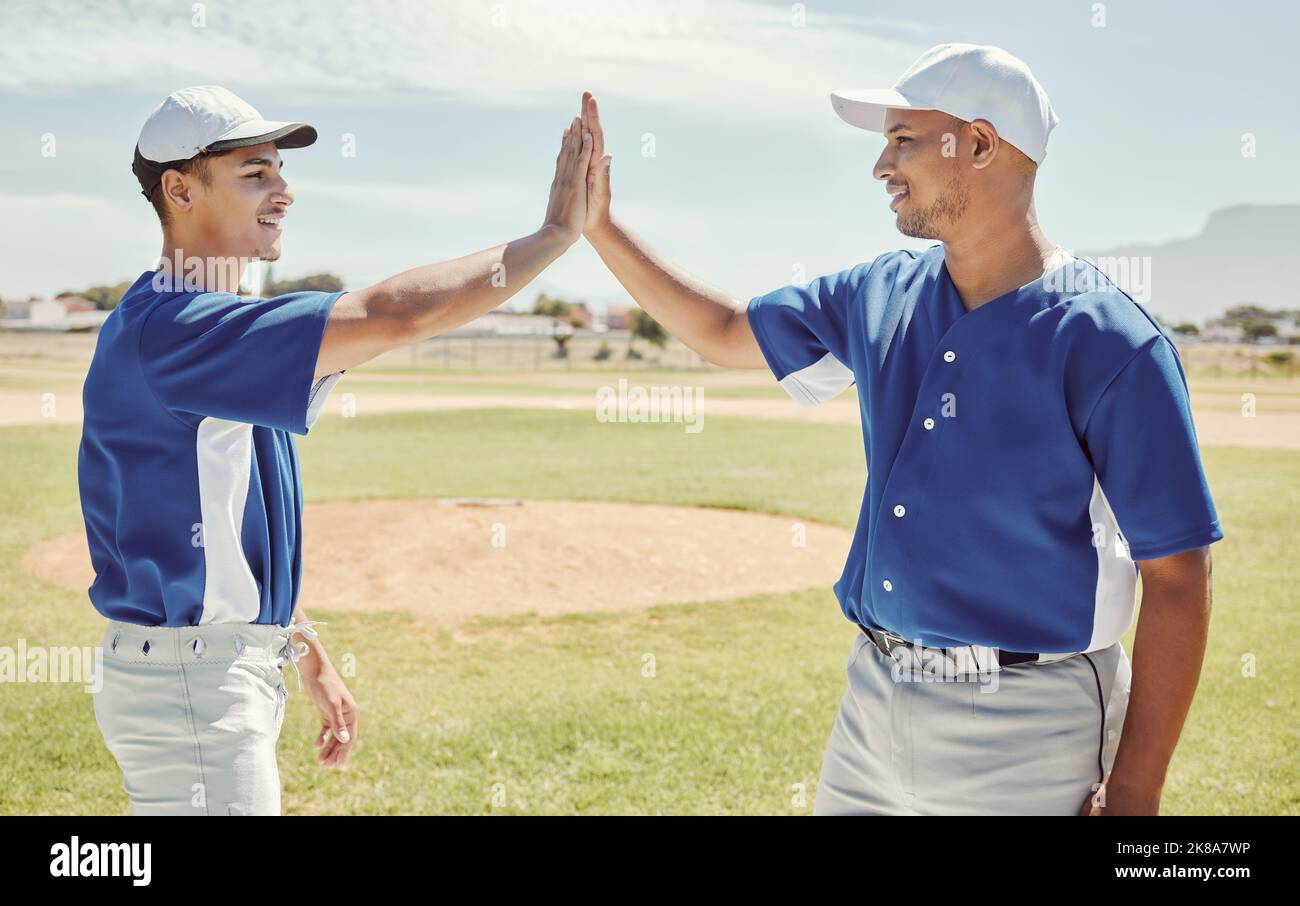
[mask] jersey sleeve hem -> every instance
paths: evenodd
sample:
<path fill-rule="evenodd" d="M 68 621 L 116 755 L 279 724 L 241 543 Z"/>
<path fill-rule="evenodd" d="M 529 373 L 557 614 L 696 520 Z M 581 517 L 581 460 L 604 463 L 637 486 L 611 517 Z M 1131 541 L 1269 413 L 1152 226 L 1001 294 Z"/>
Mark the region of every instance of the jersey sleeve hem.
<path fill-rule="evenodd" d="M 802 408 L 813 408 L 820 402 L 794 375 L 789 375 L 777 383 L 784 388 L 789 396 Z"/>
<path fill-rule="evenodd" d="M 307 364 L 308 370 L 305 388 L 300 396 L 301 406 L 296 404 L 285 423 L 293 425 L 293 433 L 305 436 L 318 416 L 325 397 L 342 376 L 342 371 L 316 379 L 315 370 L 323 337 L 332 307 L 346 291 L 324 294 L 318 302 L 314 319 L 318 329 L 315 337 L 314 352 Z"/>
<path fill-rule="evenodd" d="M 334 387 L 342 378 L 346 370 L 342 370 L 322 377 L 314 383 L 308 403 L 306 419 L 306 427 L 308 433 L 318 419 L 326 399 Z"/>
<path fill-rule="evenodd" d="M 761 316 L 757 318 L 753 317 L 754 307 L 748 308 L 751 330 L 770 370 L 780 385 L 801 408 L 810 409 L 833 397 L 851 385 L 852 381 L 847 382 L 843 386 L 824 395 L 797 376 L 803 372 L 812 370 L 828 359 L 840 362 L 832 353 L 828 352 L 819 360 L 802 369 L 790 371 L 783 376 L 781 367 L 777 362 L 774 349 L 766 333 L 766 329 Z M 763 297 L 759 296 L 751 299 L 749 305 L 753 307 L 753 302 Z"/>
<path fill-rule="evenodd" d="M 1209 525 L 1195 532 L 1164 543 L 1134 546 L 1130 541 L 1129 552 L 1130 556 L 1134 561 L 1158 559 L 1182 553 L 1214 543 L 1225 538 L 1219 519 Z"/>

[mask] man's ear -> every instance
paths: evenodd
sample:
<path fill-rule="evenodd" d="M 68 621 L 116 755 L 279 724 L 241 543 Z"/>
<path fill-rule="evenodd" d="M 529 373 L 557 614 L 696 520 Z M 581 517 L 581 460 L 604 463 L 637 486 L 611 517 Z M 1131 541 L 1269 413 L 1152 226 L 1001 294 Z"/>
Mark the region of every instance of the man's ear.
<path fill-rule="evenodd" d="M 1000 138 L 992 124 L 988 120 L 976 119 L 970 122 L 971 135 L 974 145 L 972 156 L 972 165 L 977 169 L 983 169 L 989 166 L 996 155 L 1000 144 Z"/>
<path fill-rule="evenodd" d="M 191 186 L 188 177 L 176 170 L 168 170 L 163 173 L 161 183 L 162 193 L 177 210 L 187 211 L 192 208 Z"/>

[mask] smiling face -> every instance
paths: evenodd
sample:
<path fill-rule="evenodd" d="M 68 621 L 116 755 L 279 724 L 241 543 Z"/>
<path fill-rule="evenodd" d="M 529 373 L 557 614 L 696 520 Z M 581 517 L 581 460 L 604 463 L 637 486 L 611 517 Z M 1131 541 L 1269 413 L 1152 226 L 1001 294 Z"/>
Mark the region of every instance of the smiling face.
<path fill-rule="evenodd" d="M 168 225 L 176 245 L 202 248 L 205 254 L 236 258 L 258 258 L 268 261 L 277 261 L 281 254 L 282 221 L 294 199 L 281 172 L 283 162 L 273 142 L 211 156 L 202 169 L 188 174 L 171 171 L 164 174 L 163 189 L 168 207 Z"/>
<path fill-rule="evenodd" d="M 896 226 L 903 234 L 912 237 L 945 240 L 959 227 L 970 206 L 971 194 L 962 162 L 961 149 L 964 130 L 970 125 L 948 114 L 931 110 L 891 110 L 887 111 L 885 126 L 886 146 L 874 166 L 873 175 L 884 182 L 890 198 L 890 209 L 896 213 Z"/>

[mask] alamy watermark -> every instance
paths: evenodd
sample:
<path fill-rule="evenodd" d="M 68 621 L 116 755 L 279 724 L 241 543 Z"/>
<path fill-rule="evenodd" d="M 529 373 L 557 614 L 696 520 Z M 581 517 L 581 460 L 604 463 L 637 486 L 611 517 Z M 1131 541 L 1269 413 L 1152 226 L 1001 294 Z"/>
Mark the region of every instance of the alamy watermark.
<path fill-rule="evenodd" d="M 0 684 L 23 683 L 81 683 L 87 692 L 97 693 L 102 689 L 103 669 L 103 647 L 28 646 L 25 639 L 20 638 L 16 647 L 0 646 Z"/>
<path fill-rule="evenodd" d="M 67 843 L 55 843 L 50 850 L 51 859 L 49 868 L 51 877 L 120 877 L 131 878 L 133 886 L 148 886 L 151 882 L 151 843 L 124 843 L 82 842 L 78 836 L 72 836 Z"/>
<path fill-rule="evenodd" d="M 1096 291 L 1109 292 L 1112 284 L 1130 295 L 1135 302 L 1144 303 L 1151 301 L 1152 260 L 1151 256 L 1105 256 L 1093 259 L 1086 256 L 1075 256 L 1078 260 L 1090 263 L 1092 267 L 1076 267 L 1066 266 L 1055 269 L 1043 277 L 1044 288 L 1054 292 L 1079 293 Z"/>
<path fill-rule="evenodd" d="M 161 257 L 157 259 L 155 272 L 151 280 L 151 288 L 158 293 L 194 293 L 217 286 L 238 286 L 254 296 L 260 295 L 267 271 L 265 259 L 259 257 L 187 256 L 178 247 L 170 260 Z"/>
<path fill-rule="evenodd" d="M 919 639 L 908 646 L 897 646 L 892 649 L 891 677 L 895 683 L 908 682 L 936 683 L 943 682 L 978 682 L 982 687 L 981 692 L 996 692 L 999 683 L 998 671 L 989 668 L 988 663 L 996 663 L 999 651 L 994 648 L 972 646 L 950 649 L 923 646 Z M 966 658 L 957 658 L 958 651 L 966 653 Z M 874 641 L 868 640 L 866 645 L 874 645 Z"/>
<path fill-rule="evenodd" d="M 617 388 L 605 386 L 598 389 L 596 395 L 596 419 L 601 422 L 648 422 L 653 423 L 668 422 L 684 424 L 686 433 L 699 433 L 703 428 L 703 417 L 704 387 L 660 386 L 644 387 L 630 384 L 625 378 L 620 378 Z"/>

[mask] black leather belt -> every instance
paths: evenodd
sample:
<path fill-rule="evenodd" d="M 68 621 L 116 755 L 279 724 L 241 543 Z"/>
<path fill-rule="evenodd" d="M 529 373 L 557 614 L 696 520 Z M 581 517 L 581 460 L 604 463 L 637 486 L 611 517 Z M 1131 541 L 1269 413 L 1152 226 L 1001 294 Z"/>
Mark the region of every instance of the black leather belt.
<path fill-rule="evenodd" d="M 877 630 L 863 626 L 859 626 L 862 630 L 871 640 L 882 653 L 893 659 L 895 651 L 901 648 L 913 648 L 917 647 L 900 636 L 886 631 Z M 1003 667 L 1029 662 L 1038 662 L 1040 655 L 1036 653 L 1021 653 L 996 649 L 999 665 Z M 951 649 L 940 649 L 946 651 Z"/>

